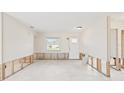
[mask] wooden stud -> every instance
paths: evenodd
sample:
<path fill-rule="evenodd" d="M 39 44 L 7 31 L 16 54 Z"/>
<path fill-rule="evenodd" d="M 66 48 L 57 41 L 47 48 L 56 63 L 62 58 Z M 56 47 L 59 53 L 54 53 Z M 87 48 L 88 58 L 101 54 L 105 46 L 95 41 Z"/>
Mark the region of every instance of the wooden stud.
<path fill-rule="evenodd" d="M 99 72 L 103 72 L 101 70 L 101 60 L 97 58 L 97 69 Z"/>
<path fill-rule="evenodd" d="M 31 65 L 33 62 L 33 55 L 29 56 L 31 57 Z"/>
<path fill-rule="evenodd" d="M 99 71 L 102 72 L 102 68 L 101 59 L 99 61 Z"/>
<path fill-rule="evenodd" d="M 32 62 L 31 56 L 30 55 L 28 58 L 30 65 Z"/>
<path fill-rule="evenodd" d="M 110 62 L 106 62 L 106 76 L 109 77 L 110 77 Z"/>
<path fill-rule="evenodd" d="M 116 58 L 116 68 L 117 70 L 121 70 L 121 65 L 120 58 Z"/>
<path fill-rule="evenodd" d="M 0 80 L 2 80 L 2 64 L 0 64 Z"/>
<path fill-rule="evenodd" d="M 20 61 L 21 65 L 21 69 L 23 69 L 23 59 L 21 57 Z"/>
<path fill-rule="evenodd" d="M 14 74 L 14 61 L 11 62 L 12 66 L 11 69 L 11 73 Z"/>
<path fill-rule="evenodd" d="M 11 68 L 10 71 L 11 69 L 9 76 L 10 76 L 16 72 L 17 72 L 22 69 L 23 69 L 23 63 L 29 63 L 33 63 L 33 56 L 35 55 L 30 55 L 32 56 L 29 56 L 18 59 L 15 60 L 10 62 L 11 63 L 7 62 L 11 65 L 7 65 L 12 67 L 9 68 Z M 5 75 L 5 68 L 7 67 L 5 67 L 7 63 L 6 64 L 4 63 L 2 64 L 0 64 L 0 80 L 4 80 L 6 78 Z M 20 65 L 18 69 L 20 70 L 14 71 L 14 62 L 18 62 Z M 23 61 L 24 61 L 25 62 L 23 62 Z M 20 68 L 20 66 L 21 66 L 21 67 Z M 8 77 L 8 76 L 7 75 L 7 77 Z"/>
<path fill-rule="evenodd" d="M 96 61 L 97 69 L 98 71 L 99 65 L 99 59 L 97 57 Z"/>
<path fill-rule="evenodd" d="M 4 80 L 5 78 L 5 64 L 3 64 L 5 63 L 1 64 L 1 75 L 0 80 Z"/>
<path fill-rule="evenodd" d="M 80 60 L 84 59 L 83 58 L 83 53 L 80 53 Z"/>

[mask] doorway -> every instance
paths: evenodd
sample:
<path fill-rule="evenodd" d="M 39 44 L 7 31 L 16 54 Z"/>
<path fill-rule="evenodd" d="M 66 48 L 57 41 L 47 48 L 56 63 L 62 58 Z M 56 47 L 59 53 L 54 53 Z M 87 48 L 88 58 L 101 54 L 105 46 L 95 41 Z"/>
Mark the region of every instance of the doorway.
<path fill-rule="evenodd" d="M 121 43 L 120 42 L 119 32 L 121 32 L 117 29 L 112 29 L 111 32 L 111 67 L 115 69 L 116 70 L 120 71 L 121 69 L 121 62 L 120 49 L 121 45 L 120 47 Z"/>
<path fill-rule="evenodd" d="M 69 49 L 69 59 L 79 59 L 79 41 L 77 37 L 71 37 L 70 39 L 69 46 L 70 44 Z"/>

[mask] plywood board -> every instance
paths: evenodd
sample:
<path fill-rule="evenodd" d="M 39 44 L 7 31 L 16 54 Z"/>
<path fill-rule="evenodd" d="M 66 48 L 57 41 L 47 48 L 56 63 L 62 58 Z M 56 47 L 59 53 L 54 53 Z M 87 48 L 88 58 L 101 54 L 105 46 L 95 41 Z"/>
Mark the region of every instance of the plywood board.
<path fill-rule="evenodd" d="M 20 70 L 21 70 L 22 65 L 21 64 L 20 60 L 15 60 L 14 63 L 14 72 L 16 72 Z"/>
<path fill-rule="evenodd" d="M 13 69 L 12 66 L 13 68 L 12 64 L 13 66 L 12 62 L 8 62 L 6 63 L 5 64 L 5 78 L 6 78 L 13 74 Z"/>

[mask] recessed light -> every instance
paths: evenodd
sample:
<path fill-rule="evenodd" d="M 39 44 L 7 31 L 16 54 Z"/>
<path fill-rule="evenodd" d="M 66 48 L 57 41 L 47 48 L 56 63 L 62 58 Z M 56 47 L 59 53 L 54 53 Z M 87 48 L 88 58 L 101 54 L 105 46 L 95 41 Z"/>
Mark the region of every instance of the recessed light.
<path fill-rule="evenodd" d="M 78 29 L 79 29 L 79 30 L 83 28 L 82 26 L 77 26 L 79 27 L 75 27 Z"/>

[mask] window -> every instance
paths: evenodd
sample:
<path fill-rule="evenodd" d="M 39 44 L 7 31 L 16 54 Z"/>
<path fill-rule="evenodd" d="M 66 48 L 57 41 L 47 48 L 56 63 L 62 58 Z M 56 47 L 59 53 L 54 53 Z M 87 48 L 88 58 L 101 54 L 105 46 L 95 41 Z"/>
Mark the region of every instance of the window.
<path fill-rule="evenodd" d="M 73 43 L 77 43 L 78 42 L 77 38 L 72 38 L 71 42 Z"/>
<path fill-rule="evenodd" d="M 60 49 L 59 40 L 61 39 L 54 37 L 49 37 L 51 38 L 47 38 L 47 50 L 50 51 L 59 51 Z"/>

